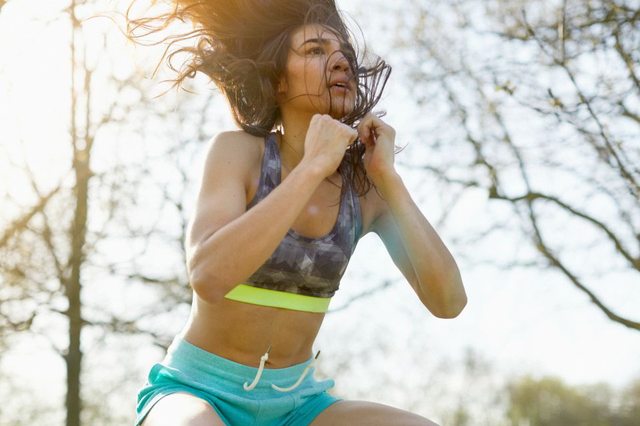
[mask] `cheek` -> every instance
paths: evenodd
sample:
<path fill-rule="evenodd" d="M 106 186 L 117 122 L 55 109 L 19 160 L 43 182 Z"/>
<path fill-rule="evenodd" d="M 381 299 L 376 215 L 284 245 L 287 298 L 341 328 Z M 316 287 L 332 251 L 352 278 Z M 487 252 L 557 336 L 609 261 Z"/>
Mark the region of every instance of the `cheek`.
<path fill-rule="evenodd" d="M 299 63 L 293 64 L 290 69 L 290 75 L 294 86 L 299 90 L 313 92 L 323 91 L 326 87 L 327 83 L 324 76 L 325 68 L 319 63 L 320 61 L 309 60 L 307 61 L 300 61 Z"/>

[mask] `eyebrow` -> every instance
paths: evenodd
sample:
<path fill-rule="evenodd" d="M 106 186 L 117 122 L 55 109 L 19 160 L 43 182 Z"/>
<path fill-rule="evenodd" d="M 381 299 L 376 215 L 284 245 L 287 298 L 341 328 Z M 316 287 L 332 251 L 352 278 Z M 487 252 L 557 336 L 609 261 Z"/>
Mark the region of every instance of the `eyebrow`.
<path fill-rule="evenodd" d="M 341 48 L 345 47 L 347 45 L 343 43 L 336 39 L 316 38 L 310 38 L 312 39 L 308 39 L 302 43 L 299 47 L 300 48 L 306 44 L 309 43 L 328 44 L 332 41 L 338 41 L 339 44 Z"/>

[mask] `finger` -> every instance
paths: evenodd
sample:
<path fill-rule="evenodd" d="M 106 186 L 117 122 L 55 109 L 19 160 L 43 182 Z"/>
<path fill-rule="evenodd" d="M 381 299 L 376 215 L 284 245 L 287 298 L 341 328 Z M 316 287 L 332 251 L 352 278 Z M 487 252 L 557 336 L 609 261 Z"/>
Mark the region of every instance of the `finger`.
<path fill-rule="evenodd" d="M 341 125 L 344 130 L 344 132 L 348 139 L 348 143 L 351 144 L 358 136 L 358 131 L 349 126 L 345 124 L 341 123 Z"/>
<path fill-rule="evenodd" d="M 349 140 L 349 144 L 353 143 L 358 137 L 358 133 L 356 130 L 352 129 L 351 130 Z"/>
<path fill-rule="evenodd" d="M 363 137 L 370 140 L 375 141 L 375 137 L 380 134 L 381 131 L 385 131 L 385 127 L 390 127 L 383 121 L 374 114 L 369 111 L 361 120 L 358 126 L 358 130 Z"/>
<path fill-rule="evenodd" d="M 370 123 L 370 119 L 369 121 L 366 117 L 361 120 L 361 121 L 357 127 L 357 130 L 360 137 L 363 142 L 369 142 L 371 134 Z"/>
<path fill-rule="evenodd" d="M 377 131 L 383 130 L 389 127 L 383 120 L 376 116 L 372 114 L 370 118 L 370 127 L 371 127 Z"/>
<path fill-rule="evenodd" d="M 370 125 L 373 114 L 369 111 L 360 121 L 360 122 L 357 127 L 359 131 L 365 131 L 366 128 Z"/>
<path fill-rule="evenodd" d="M 395 139 L 395 129 L 386 123 L 378 117 L 371 117 L 371 124 L 367 127 L 371 133 L 371 137 L 374 141 L 379 137 L 384 136 L 384 137 L 392 140 Z"/>

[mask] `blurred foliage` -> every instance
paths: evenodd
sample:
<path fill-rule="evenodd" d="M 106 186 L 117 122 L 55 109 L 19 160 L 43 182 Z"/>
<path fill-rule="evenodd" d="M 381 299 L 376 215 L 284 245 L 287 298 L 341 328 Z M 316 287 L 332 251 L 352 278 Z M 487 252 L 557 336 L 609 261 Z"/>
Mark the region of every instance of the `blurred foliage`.
<path fill-rule="evenodd" d="M 523 377 L 512 382 L 507 386 L 508 404 L 505 412 L 510 425 L 517 426 L 521 425 L 534 426 L 560 426 L 569 425 L 592 426 L 638 426 L 640 407 L 640 379 L 634 382 L 625 389 L 615 392 L 608 384 L 600 384 L 588 386 L 570 386 L 557 377 L 547 377 L 536 379 L 529 377 Z"/>

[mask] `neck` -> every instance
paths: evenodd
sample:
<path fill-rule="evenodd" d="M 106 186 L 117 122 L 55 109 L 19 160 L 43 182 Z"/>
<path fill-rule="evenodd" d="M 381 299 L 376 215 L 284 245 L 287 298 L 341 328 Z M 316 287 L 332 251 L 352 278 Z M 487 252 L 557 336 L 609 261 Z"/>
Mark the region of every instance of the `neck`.
<path fill-rule="evenodd" d="M 304 156 L 304 145 L 306 136 L 313 113 L 298 111 L 292 111 L 282 110 L 282 123 L 283 133 L 280 142 L 280 152 L 281 162 L 286 169 L 290 171 L 298 165 Z"/>

